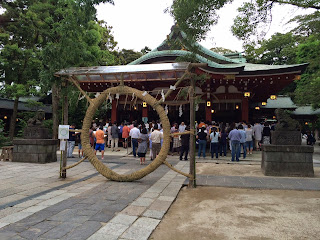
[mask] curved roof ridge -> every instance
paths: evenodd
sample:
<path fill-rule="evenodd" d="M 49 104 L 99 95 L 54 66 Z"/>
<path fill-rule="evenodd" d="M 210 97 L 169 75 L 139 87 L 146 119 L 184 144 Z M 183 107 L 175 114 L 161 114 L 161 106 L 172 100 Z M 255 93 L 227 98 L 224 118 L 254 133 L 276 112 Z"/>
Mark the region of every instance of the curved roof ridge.
<path fill-rule="evenodd" d="M 187 56 L 188 54 L 192 54 L 191 52 L 182 50 L 165 50 L 161 51 L 152 51 L 146 54 L 132 62 L 127 65 L 132 65 L 139 64 L 150 59 L 162 56 Z M 244 67 L 244 65 L 242 64 L 237 63 L 233 64 L 221 64 L 213 62 L 198 54 L 195 54 L 196 59 L 200 62 L 203 63 L 207 63 L 209 67 L 220 68 L 227 68 Z"/>

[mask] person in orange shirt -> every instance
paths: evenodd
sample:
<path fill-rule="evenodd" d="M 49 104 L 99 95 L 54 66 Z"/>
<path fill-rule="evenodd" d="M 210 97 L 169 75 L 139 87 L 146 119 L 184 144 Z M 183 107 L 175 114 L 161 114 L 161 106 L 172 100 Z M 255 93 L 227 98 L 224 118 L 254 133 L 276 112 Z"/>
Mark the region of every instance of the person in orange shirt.
<path fill-rule="evenodd" d="M 124 140 L 124 148 L 127 148 L 128 146 L 127 147 L 129 135 L 130 130 L 128 126 L 127 127 L 127 123 L 125 123 L 123 128 L 122 131 L 122 137 Z"/>
<path fill-rule="evenodd" d="M 104 131 L 102 129 L 104 128 L 101 126 L 100 125 L 98 130 L 97 130 L 95 134 L 96 140 L 95 155 L 97 151 L 97 150 L 101 150 L 101 160 L 105 159 L 104 158 L 104 149 L 105 145 L 104 140 Z"/>
<path fill-rule="evenodd" d="M 201 121 L 198 126 L 199 129 L 201 129 L 201 128 L 206 126 L 205 122 L 203 121 L 205 120 L 201 120 Z"/>

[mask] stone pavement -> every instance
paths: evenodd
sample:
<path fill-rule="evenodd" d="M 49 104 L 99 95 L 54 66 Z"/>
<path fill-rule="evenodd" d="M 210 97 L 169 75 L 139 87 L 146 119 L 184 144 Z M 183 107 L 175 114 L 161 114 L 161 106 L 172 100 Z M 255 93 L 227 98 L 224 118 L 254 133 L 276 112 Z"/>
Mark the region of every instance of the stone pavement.
<path fill-rule="evenodd" d="M 0 162 L 0 239 L 124 239 L 147 239 L 158 224 L 175 199 L 186 178 L 172 171 L 163 165 L 152 173 L 141 180 L 129 183 L 122 183 L 109 181 L 98 173 L 89 162 L 85 161 L 76 167 L 67 171 L 67 179 L 59 179 L 59 163 L 49 163 L 44 165 L 36 164 L 8 162 Z M 122 174 L 131 172 L 142 168 L 138 158 L 129 157 L 117 152 L 107 154 L 103 162 L 117 172 Z M 180 162 L 174 157 L 167 160 L 179 169 L 188 172 L 189 162 Z M 79 159 L 68 159 L 68 164 L 71 164 Z"/>
<path fill-rule="evenodd" d="M 170 170 L 163 165 L 141 180 L 128 183 L 112 182 L 100 175 L 89 162 L 87 161 L 67 171 L 67 179 L 59 179 L 59 163 L 37 164 L 6 162 L 0 162 L 0 239 L 88 239 L 92 240 L 99 239 L 148 239 L 176 198 L 181 188 L 186 181 L 185 177 Z M 249 177 L 197 175 L 197 185 L 211 186 L 271 189 L 320 190 L 320 178 Z M 138 159 L 127 155 L 125 149 L 118 152 L 112 152 L 108 149 L 103 162 L 115 171 L 122 174 L 131 172 L 142 168 Z M 189 172 L 189 161 L 178 161 L 178 156 L 168 156 L 168 161 L 184 172 Z M 235 164 L 259 164 L 259 153 L 255 153 L 252 158 Z M 68 164 L 73 164 L 78 158 L 68 159 Z M 223 164 L 228 162 L 227 158 L 218 160 Z M 215 162 L 215 160 L 207 159 L 206 162 Z M 317 159 L 314 166 L 319 166 Z"/>

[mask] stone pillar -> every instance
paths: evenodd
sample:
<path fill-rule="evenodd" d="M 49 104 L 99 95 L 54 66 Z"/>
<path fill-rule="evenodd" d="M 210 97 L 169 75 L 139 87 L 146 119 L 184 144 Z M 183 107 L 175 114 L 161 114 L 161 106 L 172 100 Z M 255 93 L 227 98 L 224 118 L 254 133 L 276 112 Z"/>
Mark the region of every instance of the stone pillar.
<path fill-rule="evenodd" d="M 113 122 L 117 121 L 117 103 L 114 99 L 112 102 L 111 118 L 111 123 L 115 123 Z"/>
<path fill-rule="evenodd" d="M 241 120 L 248 122 L 249 122 L 249 102 L 248 98 L 243 98 L 242 101 L 242 118 Z"/>

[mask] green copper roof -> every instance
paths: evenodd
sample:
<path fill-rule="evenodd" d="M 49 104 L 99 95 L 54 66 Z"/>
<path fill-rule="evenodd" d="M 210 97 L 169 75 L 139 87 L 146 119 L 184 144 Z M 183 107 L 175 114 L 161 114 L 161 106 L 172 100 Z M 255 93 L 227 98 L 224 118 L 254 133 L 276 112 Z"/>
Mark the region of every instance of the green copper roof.
<path fill-rule="evenodd" d="M 140 64 L 150 59 L 162 57 L 167 56 L 175 56 L 180 57 L 187 56 L 191 54 L 191 52 L 182 50 L 164 50 L 162 51 L 152 51 L 144 55 L 138 59 L 128 64 L 129 65 L 133 65 Z M 245 65 L 236 63 L 237 64 L 222 64 L 216 63 L 207 59 L 204 57 L 197 54 L 195 54 L 196 60 L 200 62 L 201 63 L 207 63 L 209 67 L 226 69 L 231 68 L 243 67 Z"/>
<path fill-rule="evenodd" d="M 293 115 L 319 115 L 320 113 L 320 109 L 315 109 L 315 110 L 311 107 L 313 106 L 300 106 L 302 107 L 298 107 L 295 111 L 292 112 Z"/>
<path fill-rule="evenodd" d="M 285 73 L 287 72 L 300 74 L 304 71 L 308 64 L 282 65 L 274 65 L 254 64 L 246 63 L 244 58 L 239 53 L 229 54 L 226 56 L 216 53 L 204 47 L 196 42 L 189 44 L 191 46 L 189 50 L 182 41 L 187 38 L 185 33 L 179 30 L 177 26 L 173 26 L 170 33 L 165 41 L 164 41 L 155 49 L 129 64 L 129 65 L 133 65 L 145 63 L 166 61 L 173 61 L 178 57 L 194 56 L 196 61 L 202 63 L 206 63 L 209 65 L 204 70 L 208 72 L 224 72 L 228 74 L 238 72 L 241 76 L 260 74 L 266 74 Z M 194 54 L 191 53 L 191 49 L 193 49 Z M 170 49 L 174 47 L 176 49 Z M 237 54 L 239 58 L 236 58 Z M 227 71 L 223 71 L 224 68 Z"/>

